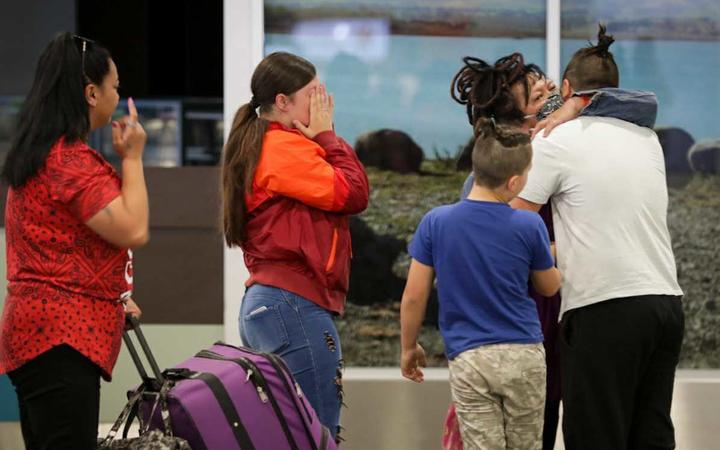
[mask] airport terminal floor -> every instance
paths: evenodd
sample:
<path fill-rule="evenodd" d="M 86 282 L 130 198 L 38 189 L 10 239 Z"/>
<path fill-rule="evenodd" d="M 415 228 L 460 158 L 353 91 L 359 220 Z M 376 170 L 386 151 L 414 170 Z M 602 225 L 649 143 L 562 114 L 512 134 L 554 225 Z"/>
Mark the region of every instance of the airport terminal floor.
<path fill-rule="evenodd" d="M 397 368 L 372 369 L 368 368 L 348 368 L 344 377 L 347 407 L 343 411 L 342 422 L 345 429 L 344 436 L 346 440 L 340 447 L 345 450 L 437 450 L 440 446 L 443 423 L 449 400 L 448 372 L 444 369 L 428 369 L 423 386 L 402 379 Z M 720 370 L 679 370 L 677 373 L 672 414 L 676 431 L 677 450 L 720 450 Z M 19 450 L 23 449 L 19 422 L 0 422 L 0 450 Z M 100 427 L 101 436 L 108 431 L 110 424 L 104 422 Z M 563 450 L 561 434 L 554 450 Z"/>

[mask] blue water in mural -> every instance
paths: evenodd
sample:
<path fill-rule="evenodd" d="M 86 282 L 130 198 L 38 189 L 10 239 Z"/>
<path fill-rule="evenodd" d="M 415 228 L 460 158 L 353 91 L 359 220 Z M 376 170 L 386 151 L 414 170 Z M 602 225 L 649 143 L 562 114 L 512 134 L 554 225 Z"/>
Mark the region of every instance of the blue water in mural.
<path fill-rule="evenodd" d="M 618 41 L 611 47 L 620 71 L 620 85 L 625 88 L 649 90 L 656 93 L 659 103 L 658 126 L 674 126 L 683 128 L 697 140 L 720 138 L 720 123 L 718 119 L 720 112 L 720 42 L 676 41 Z M 562 64 L 567 63 L 575 50 L 586 45 L 587 41 L 565 40 L 562 45 Z"/>
<path fill-rule="evenodd" d="M 491 61 L 515 51 L 523 52 L 527 62 L 534 62 L 544 68 L 546 50 L 545 39 L 508 39 L 388 35 L 360 44 L 339 43 L 330 36 L 267 34 L 266 39 L 266 52 L 285 50 L 307 57 L 317 66 L 320 76 L 336 96 L 336 126 L 340 134 L 352 143 L 359 134 L 379 128 L 395 128 L 409 133 L 424 150 L 427 156 L 433 157 L 436 150 L 453 154 L 470 138 L 471 131 L 463 108 L 449 98 L 450 81 L 461 65 L 461 57 L 471 55 Z M 655 91 L 661 104 L 657 124 L 685 128 L 695 139 L 720 138 L 720 129 L 717 118 L 720 114 L 720 42 L 627 41 L 615 43 L 613 49 L 620 68 L 622 87 Z M 564 40 L 562 47 L 563 63 L 567 62 L 573 51 L 587 43 L 581 40 Z"/>

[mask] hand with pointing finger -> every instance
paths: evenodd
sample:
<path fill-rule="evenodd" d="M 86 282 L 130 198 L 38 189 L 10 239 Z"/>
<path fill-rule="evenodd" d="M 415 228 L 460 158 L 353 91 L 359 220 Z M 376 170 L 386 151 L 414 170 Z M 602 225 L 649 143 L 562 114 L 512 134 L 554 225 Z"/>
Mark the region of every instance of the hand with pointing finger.
<path fill-rule="evenodd" d="M 132 98 L 128 98 L 128 108 L 129 114 L 118 121 L 112 121 L 112 132 L 113 146 L 115 150 L 122 159 L 130 158 L 133 159 L 141 159 L 146 140 L 146 135 L 145 131 L 138 121 L 138 115 L 136 107 Z"/>

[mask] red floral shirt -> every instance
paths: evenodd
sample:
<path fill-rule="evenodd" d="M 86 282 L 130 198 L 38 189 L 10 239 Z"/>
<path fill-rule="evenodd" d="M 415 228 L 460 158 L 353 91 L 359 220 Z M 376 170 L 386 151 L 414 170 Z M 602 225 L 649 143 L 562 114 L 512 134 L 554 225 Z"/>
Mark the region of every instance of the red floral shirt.
<path fill-rule="evenodd" d="M 42 169 L 22 187 L 8 191 L 5 222 L 6 229 L 8 293 L 0 325 L 0 374 L 14 370 L 53 347 L 64 344 L 70 345 L 100 367 L 104 378 L 109 380 L 119 352 L 124 320 L 124 309 L 119 300 L 130 295 L 132 288 L 132 253 L 127 249 L 120 249 L 104 240 L 84 223 L 121 194 L 121 181 L 114 169 L 95 151 L 82 142 L 66 144 L 62 138 L 52 148 Z"/>

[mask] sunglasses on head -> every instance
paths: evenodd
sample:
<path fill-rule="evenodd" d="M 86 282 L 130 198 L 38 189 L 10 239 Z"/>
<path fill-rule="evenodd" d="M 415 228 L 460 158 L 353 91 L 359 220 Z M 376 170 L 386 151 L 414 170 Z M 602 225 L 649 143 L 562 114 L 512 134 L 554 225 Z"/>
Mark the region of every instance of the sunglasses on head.
<path fill-rule="evenodd" d="M 77 35 L 73 35 L 73 38 L 77 39 L 81 44 L 81 67 L 83 78 L 88 82 L 88 78 L 85 72 L 85 56 L 88 44 L 94 44 L 96 41 Z"/>

